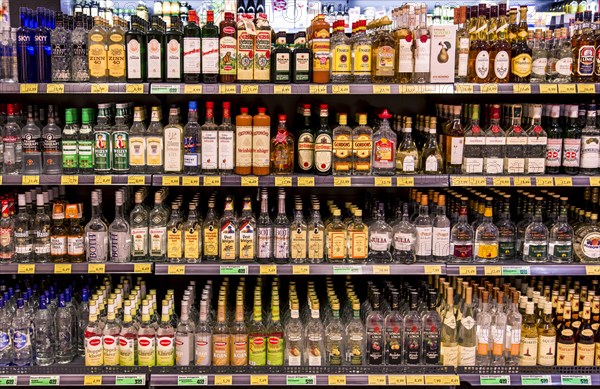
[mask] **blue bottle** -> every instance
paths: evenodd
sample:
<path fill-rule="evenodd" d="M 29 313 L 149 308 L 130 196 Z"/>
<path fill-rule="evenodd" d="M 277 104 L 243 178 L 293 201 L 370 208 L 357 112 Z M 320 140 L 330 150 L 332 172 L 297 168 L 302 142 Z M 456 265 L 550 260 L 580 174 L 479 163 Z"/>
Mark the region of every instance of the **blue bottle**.
<path fill-rule="evenodd" d="M 33 33 L 30 27 L 31 18 L 30 11 L 25 7 L 21 7 L 20 10 L 21 26 L 17 31 L 16 36 L 18 71 L 18 80 L 22 83 L 28 83 L 35 82 L 35 57 L 33 39 Z"/>
<path fill-rule="evenodd" d="M 37 26 L 34 33 L 36 76 L 36 82 L 41 83 L 51 83 L 51 31 L 48 27 L 50 18 L 48 10 L 38 6 L 37 11 Z"/>

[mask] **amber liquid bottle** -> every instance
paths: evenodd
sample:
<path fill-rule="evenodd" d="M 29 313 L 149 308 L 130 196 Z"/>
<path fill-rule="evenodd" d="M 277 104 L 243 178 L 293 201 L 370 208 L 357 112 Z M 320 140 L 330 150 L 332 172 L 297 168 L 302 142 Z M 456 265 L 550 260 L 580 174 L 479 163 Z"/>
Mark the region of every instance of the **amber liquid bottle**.
<path fill-rule="evenodd" d="M 487 83 L 489 78 L 490 63 L 489 44 L 487 34 L 487 29 L 486 4 L 480 4 L 478 11 L 479 15 L 476 22 L 477 26 L 475 34 L 471 35 L 471 44 L 469 54 L 469 81 L 475 83 Z"/>
<path fill-rule="evenodd" d="M 520 19 L 516 41 L 513 43 L 512 48 L 511 72 L 510 81 L 517 83 L 527 83 L 530 81 L 530 77 L 532 66 L 532 51 L 527 42 L 528 33 L 527 16 L 527 6 L 521 6 L 519 11 L 520 15 Z"/>
<path fill-rule="evenodd" d="M 252 140 L 252 174 L 259 176 L 270 174 L 270 117 L 266 113 L 266 109 L 261 107 L 258 110 L 258 114 L 253 117 Z"/>
<path fill-rule="evenodd" d="M 253 117 L 248 114 L 248 108 L 243 107 L 240 109 L 241 113 L 236 117 L 235 124 L 236 137 L 235 142 L 236 147 L 235 160 L 235 173 L 239 175 L 248 175 L 252 173 L 252 127 Z"/>
<path fill-rule="evenodd" d="M 575 53 L 576 63 L 573 64 L 573 82 L 592 82 L 594 77 L 595 57 L 596 57 L 595 46 L 595 40 L 594 33 L 591 27 L 592 11 L 584 11 L 584 17 L 583 28 L 573 48 L 573 52 Z"/>
<path fill-rule="evenodd" d="M 506 15 L 506 4 L 499 4 L 499 13 L 496 34 L 496 39 L 492 42 L 490 58 L 490 83 L 505 83 L 509 82 L 509 76 L 511 53 L 511 45 L 508 40 L 508 36 L 509 22 Z"/>
<path fill-rule="evenodd" d="M 219 27 L 220 32 L 219 47 L 219 83 L 234 83 L 236 79 L 237 68 L 236 47 L 237 43 L 236 36 L 236 24 L 234 20 L 234 14 L 226 11 L 224 20 L 221 21 Z"/>
<path fill-rule="evenodd" d="M 325 19 L 325 15 L 319 14 L 311 26 L 313 63 L 313 73 L 312 82 L 322 84 L 329 83 L 330 79 L 330 24 Z"/>

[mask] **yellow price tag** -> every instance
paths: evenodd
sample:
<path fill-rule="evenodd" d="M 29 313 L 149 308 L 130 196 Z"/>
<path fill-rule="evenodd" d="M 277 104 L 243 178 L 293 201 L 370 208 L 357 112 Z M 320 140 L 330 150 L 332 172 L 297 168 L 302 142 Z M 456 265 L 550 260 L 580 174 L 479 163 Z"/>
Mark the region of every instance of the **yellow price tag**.
<path fill-rule="evenodd" d="M 268 380 L 268 375 L 251 375 L 251 377 L 250 384 L 254 386 L 255 385 L 264 386 L 268 385 L 269 379 Z"/>
<path fill-rule="evenodd" d="M 536 180 L 536 186 L 552 186 L 554 185 L 554 181 L 552 177 L 537 177 Z"/>
<path fill-rule="evenodd" d="M 95 376 L 85 375 L 84 378 L 84 385 L 87 386 L 100 386 L 102 383 L 102 376 Z"/>
<path fill-rule="evenodd" d="M 200 178 L 196 176 L 183 176 L 182 179 L 182 186 L 199 186 L 200 184 Z"/>
<path fill-rule="evenodd" d="M 236 94 L 237 90 L 236 85 L 228 84 L 223 84 L 219 85 L 219 93 L 222 94 Z"/>
<path fill-rule="evenodd" d="M 501 276 L 502 274 L 502 267 L 500 266 L 485 266 L 484 269 L 484 274 L 487 276 Z"/>
<path fill-rule="evenodd" d="M 399 187 L 413 187 L 414 185 L 414 177 L 397 177 L 396 180 L 396 185 Z"/>
<path fill-rule="evenodd" d="M 347 187 L 351 186 L 351 178 L 349 177 L 334 177 L 334 186 L 338 187 L 341 186 Z"/>
<path fill-rule="evenodd" d="M 3 182 L 3 178 L 0 174 L 0 184 L 1 186 Z"/>
<path fill-rule="evenodd" d="M 141 175 L 130 175 L 132 176 L 128 176 L 128 185 L 144 185 L 145 183 L 145 177 Z"/>
<path fill-rule="evenodd" d="M 98 175 L 94 177 L 94 184 L 97 185 L 111 185 L 112 183 L 112 176 L 106 176 Z"/>
<path fill-rule="evenodd" d="M 557 186 L 573 186 L 572 177 L 555 177 L 554 180 L 554 185 Z"/>
<path fill-rule="evenodd" d="M 451 176 L 451 186 L 486 186 L 487 182 L 486 181 L 486 177 L 468 176 Z"/>
<path fill-rule="evenodd" d="M 418 375 L 407 375 L 406 378 L 406 384 L 409 385 L 424 385 L 425 383 L 424 376 Z"/>
<path fill-rule="evenodd" d="M 332 88 L 332 93 L 335 94 L 349 94 L 350 92 L 350 86 L 348 85 L 333 85 Z"/>
<path fill-rule="evenodd" d="M 430 376 L 425 376 L 425 385 L 430 385 L 437 386 L 435 385 L 452 386 L 460 386 L 460 378 L 456 375 L 432 375 Z"/>
<path fill-rule="evenodd" d="M 256 176 L 243 176 L 241 179 L 241 185 L 244 186 L 258 186 L 259 182 L 259 178 Z"/>
<path fill-rule="evenodd" d="M 91 84 L 91 87 L 90 92 L 96 94 L 105 94 L 109 92 L 109 85 L 107 84 Z"/>
<path fill-rule="evenodd" d="M 310 85 L 309 89 L 309 93 L 312 94 L 327 94 L 327 85 Z"/>
<path fill-rule="evenodd" d="M 259 90 L 258 85 L 242 85 L 241 92 L 243 94 L 258 94 L 259 92 Z"/>
<path fill-rule="evenodd" d="M 389 275 L 390 273 L 390 266 L 388 265 L 373 265 L 373 274 L 376 275 Z"/>
<path fill-rule="evenodd" d="M 29 175 L 25 176 L 22 176 L 22 185 L 39 185 L 40 183 L 40 177 L 38 176 L 34 176 Z"/>
<path fill-rule="evenodd" d="M 70 264 L 55 264 L 54 267 L 54 273 L 57 274 L 71 274 L 72 270 L 72 265 Z"/>
<path fill-rule="evenodd" d="M 276 275 L 277 273 L 277 269 L 276 265 L 260 265 L 259 271 L 261 275 Z"/>
<path fill-rule="evenodd" d="M 600 177 L 590 177 L 589 180 L 589 184 L 592 186 L 600 186 Z M 0 179 L 0 183 L 1 185 L 1 181 Z"/>
<path fill-rule="evenodd" d="M 513 178 L 514 186 L 531 186 L 531 178 L 529 177 L 515 177 Z"/>
<path fill-rule="evenodd" d="M 276 94 L 291 94 L 292 92 L 292 90 L 291 85 L 275 85 L 274 88 L 273 93 Z"/>
<path fill-rule="evenodd" d="M 101 263 L 95 264 L 90 263 L 89 265 L 88 263 L 88 273 L 91 274 L 101 274 L 105 273 L 105 264 Z"/>
<path fill-rule="evenodd" d="M 477 275 L 477 267 L 475 266 L 459 266 L 459 273 L 460 275 L 469 276 L 473 276 Z"/>
<path fill-rule="evenodd" d="M 556 94 L 558 90 L 557 85 L 553 84 L 540 84 L 539 86 L 540 90 L 540 94 Z"/>
<path fill-rule="evenodd" d="M 498 85 L 496 84 L 484 84 L 480 85 L 480 92 L 483 94 L 497 94 L 498 92 Z"/>
<path fill-rule="evenodd" d="M 292 268 L 292 273 L 295 275 L 306 275 L 310 274 L 310 269 L 308 265 L 293 265 Z"/>
<path fill-rule="evenodd" d="M 374 85 L 373 88 L 373 94 L 390 94 L 391 92 L 391 86 L 389 85 Z"/>
<path fill-rule="evenodd" d="M 589 265 L 587 266 L 586 267 L 586 275 L 589 276 L 596 276 L 600 275 L 600 265 Z"/>
<path fill-rule="evenodd" d="M 34 264 L 18 264 L 17 273 L 20 274 L 33 274 L 35 273 L 36 265 Z"/>
<path fill-rule="evenodd" d="M 424 265 L 424 273 L 427 274 L 442 274 L 442 270 L 441 265 Z"/>
<path fill-rule="evenodd" d="M 591 83 L 593 84 L 577 84 L 577 89 L 578 93 L 594 94 L 596 92 L 595 89 L 595 84 Z"/>
<path fill-rule="evenodd" d="M 298 177 L 297 181 L 297 185 L 300 187 L 314 187 L 315 185 L 315 178 L 313 177 Z"/>
<path fill-rule="evenodd" d="M 65 175 L 61 176 L 61 185 L 78 185 L 79 183 L 79 177 L 75 175 L 70 175 L 64 176 Z"/>
<path fill-rule="evenodd" d="M 217 385 L 232 385 L 232 376 L 230 375 L 215 375 L 214 380 L 214 384 Z"/>
<path fill-rule="evenodd" d="M 292 177 L 275 177 L 275 185 L 279 187 L 282 186 L 292 186 Z"/>
<path fill-rule="evenodd" d="M 386 384 L 386 376 L 384 375 L 369 375 L 368 378 L 368 385 L 381 386 L 387 385 Z"/>
<path fill-rule="evenodd" d="M 142 84 L 127 84 L 126 87 L 126 93 L 131 94 L 143 94 L 144 92 L 144 85 Z"/>
<path fill-rule="evenodd" d="M 65 90 L 65 88 L 64 84 L 49 84 L 48 83 L 46 92 L 49 94 L 64 94 Z"/>
<path fill-rule="evenodd" d="M 204 177 L 204 186 L 220 186 L 221 184 L 221 177 Z"/>
<path fill-rule="evenodd" d="M 184 275 L 185 273 L 185 266 L 183 265 L 169 265 L 167 271 L 168 269 L 168 274 L 173 275 Z"/>
<path fill-rule="evenodd" d="M 513 87 L 513 93 L 526 94 L 530 94 L 531 92 L 531 85 L 529 84 L 514 84 Z"/>
<path fill-rule="evenodd" d="M 151 264 L 147 263 L 143 263 L 141 264 L 134 264 L 134 273 L 150 273 L 151 271 Z"/>
<path fill-rule="evenodd" d="M 163 176 L 162 179 L 162 185 L 165 186 L 178 186 L 180 182 L 180 177 L 178 176 Z"/>
<path fill-rule="evenodd" d="M 473 94 L 474 92 L 474 88 L 472 84 L 455 84 L 455 93 L 464 94 Z"/>
<path fill-rule="evenodd" d="M 406 385 L 407 381 L 406 380 L 406 376 L 400 375 L 389 375 L 388 378 L 388 385 L 392 386 L 393 385 Z"/>
<path fill-rule="evenodd" d="M 202 94 L 203 91 L 202 86 L 203 85 L 197 84 L 186 84 L 184 87 L 184 94 Z"/>
<path fill-rule="evenodd" d="M 375 181 L 374 182 L 376 187 L 391 187 L 392 185 L 392 178 L 390 177 L 375 177 Z"/>
<path fill-rule="evenodd" d="M 561 94 L 575 94 L 576 92 L 576 85 L 574 84 L 558 84 L 558 93 Z"/>
<path fill-rule="evenodd" d="M 25 94 L 31 94 L 38 93 L 38 84 L 21 84 L 20 87 L 20 93 Z"/>
<path fill-rule="evenodd" d="M 346 376 L 344 375 L 332 375 L 328 376 L 328 383 L 330 386 L 341 385 L 346 385 Z"/>
<path fill-rule="evenodd" d="M 511 186 L 510 177 L 494 177 L 493 180 L 493 185 L 496 186 Z"/>

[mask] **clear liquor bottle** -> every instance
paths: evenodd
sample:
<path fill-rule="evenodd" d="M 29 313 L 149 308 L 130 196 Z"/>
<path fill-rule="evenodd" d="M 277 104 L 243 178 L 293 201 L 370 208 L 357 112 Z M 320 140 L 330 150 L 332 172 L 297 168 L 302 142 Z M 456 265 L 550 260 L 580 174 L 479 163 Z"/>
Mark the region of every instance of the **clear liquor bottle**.
<path fill-rule="evenodd" d="M 173 366 L 175 363 L 175 329 L 171 323 L 169 312 L 169 303 L 167 300 L 163 300 L 161 308 L 161 317 L 158 329 L 156 331 L 156 366 Z"/>
<path fill-rule="evenodd" d="M 404 364 L 415 365 L 421 363 L 422 341 L 422 318 L 418 311 L 418 295 L 416 291 L 411 291 L 409 299 L 409 307 L 407 312 L 404 316 L 403 326 L 405 331 L 403 345 L 404 354 L 403 361 Z"/>
<path fill-rule="evenodd" d="M 197 107 L 197 101 L 190 101 L 188 105 L 188 121 L 184 127 L 184 157 L 183 155 L 184 163 L 184 173 L 189 174 L 198 174 L 200 171 L 200 155 L 199 142 L 200 126 L 198 122 Z"/>
<path fill-rule="evenodd" d="M 320 317 L 320 306 L 318 300 L 314 299 L 310 301 L 310 316 L 305 326 L 305 333 L 304 335 L 306 340 L 303 358 L 303 365 L 308 366 L 321 366 L 325 365 L 325 331 L 323 323 Z"/>
<path fill-rule="evenodd" d="M 50 262 L 50 235 L 51 221 L 50 217 L 46 212 L 44 205 L 44 195 L 40 193 L 36 197 L 36 214 L 33 221 L 33 242 L 34 260 L 38 263 Z"/>
<path fill-rule="evenodd" d="M 41 129 L 35 124 L 33 114 L 33 107 L 28 105 L 28 111 L 27 122 L 21 129 L 21 134 L 22 150 L 23 154 L 22 159 L 22 165 L 21 169 L 23 174 L 32 175 L 37 175 L 42 173 L 41 133 Z"/>
<path fill-rule="evenodd" d="M 600 136 L 600 130 L 596 125 L 596 105 L 590 104 L 587 108 L 587 118 L 585 127 L 581 130 L 581 161 L 579 170 L 581 174 L 588 175 L 598 174 L 600 165 L 600 145 L 598 139 Z"/>
<path fill-rule="evenodd" d="M 441 356 L 441 333 L 442 321 L 440 315 L 436 310 L 437 295 L 435 290 L 430 290 L 427 295 L 428 301 L 427 310 L 423 315 L 423 338 L 422 351 L 423 355 L 422 359 L 422 363 L 428 365 L 439 365 Z"/>
<path fill-rule="evenodd" d="M 441 348 L 440 352 L 441 358 L 441 364 L 445 366 L 452 366 L 456 367 L 458 363 L 458 350 L 457 327 L 454 304 L 454 295 L 452 287 L 446 287 L 446 300 L 443 315 L 441 329 Z"/>
<path fill-rule="evenodd" d="M 278 117 L 278 127 L 275 136 L 271 139 L 270 158 L 271 172 L 274 174 L 291 174 L 294 169 L 294 155 L 295 151 L 294 142 L 294 136 L 287 130 L 287 119 L 286 115 L 279 114 Z"/>
<path fill-rule="evenodd" d="M 537 328 L 538 334 L 537 364 L 543 366 L 554 366 L 556 362 L 555 360 L 556 356 L 556 337 L 557 335 L 556 328 L 553 323 L 552 302 L 545 302 L 543 305 L 543 312 L 544 314 L 540 321 Z"/>
<path fill-rule="evenodd" d="M 226 366 L 230 365 L 231 355 L 230 353 L 231 349 L 229 342 L 230 342 L 230 333 L 227 321 L 227 311 L 225 297 L 219 293 L 219 301 L 218 299 L 216 322 L 212 331 L 211 347 L 212 351 L 212 366 Z M 250 355 L 250 365 L 253 365 L 252 356 L 252 346 L 254 338 L 257 335 L 255 326 L 257 322 L 255 317 L 249 329 Z M 260 335 L 264 346 L 264 327 L 261 328 Z M 266 351 L 263 356 L 266 358 Z M 259 323 L 262 326 L 262 322 Z"/>
<path fill-rule="evenodd" d="M 129 224 L 124 217 L 124 193 L 118 190 L 115 194 L 115 218 L 108 228 L 110 245 L 110 262 L 129 262 L 131 258 L 131 233 Z"/>
<path fill-rule="evenodd" d="M 129 158 L 130 172 L 139 174 L 146 172 L 146 158 L 147 154 L 146 134 L 147 129 L 145 124 L 146 108 L 137 106 L 134 109 L 133 122 L 129 131 L 130 136 L 129 139 Z"/>
<path fill-rule="evenodd" d="M 385 346 L 383 334 L 384 324 L 384 317 L 380 310 L 381 298 L 380 292 L 376 291 L 371 294 L 372 299 L 371 304 L 371 312 L 365 317 L 366 339 L 366 363 L 369 365 L 382 365 L 384 362 L 384 354 Z"/>
<path fill-rule="evenodd" d="M 352 173 L 353 161 L 353 130 L 347 126 L 347 114 L 343 113 L 339 113 L 339 125 L 333 129 L 332 135 L 333 147 L 333 164 L 332 175 L 349 175 Z"/>
<path fill-rule="evenodd" d="M 232 262 L 237 260 L 237 251 L 238 233 L 239 233 L 237 221 L 235 217 L 233 199 L 231 196 L 226 196 L 225 201 L 223 214 L 219 222 L 219 260 L 223 262 Z"/>
<path fill-rule="evenodd" d="M 509 107 L 511 120 L 509 124 L 509 128 L 506 131 L 506 154 L 504 166 L 505 174 L 525 174 L 525 151 L 527 143 L 527 135 L 521 124 L 521 105 L 516 104 Z"/>
<path fill-rule="evenodd" d="M 178 202 L 173 202 L 171 205 L 171 209 L 170 218 L 166 225 L 167 233 L 167 261 L 171 263 L 181 263 L 183 260 L 183 220 L 180 214 L 180 206 Z"/>
<path fill-rule="evenodd" d="M 363 263 L 374 259 L 370 257 L 369 244 L 370 246 L 369 233 L 370 231 L 368 226 L 362 221 L 362 210 L 356 209 L 353 216 L 354 216 L 348 226 L 348 263 Z"/>
<path fill-rule="evenodd" d="M 468 222 L 467 202 L 469 198 L 463 197 L 461 200 L 458 219 L 457 223 L 452 228 L 450 234 L 450 260 L 454 262 L 471 262 L 473 259 L 473 244 L 475 235 L 472 227 Z"/>
<path fill-rule="evenodd" d="M 255 262 L 257 250 L 257 242 L 256 231 L 257 223 L 252 211 L 251 200 L 249 196 L 245 196 L 243 200 L 243 205 L 242 214 L 239 223 L 239 240 L 238 255 L 240 261 L 249 262 Z"/>
<path fill-rule="evenodd" d="M 88 32 L 84 27 L 84 15 L 80 14 L 76 14 L 75 21 L 75 28 L 71 33 L 72 55 L 70 65 L 71 81 L 76 82 L 85 82 L 89 80 L 88 57 Z"/>
<path fill-rule="evenodd" d="M 556 75 L 553 79 L 553 82 L 558 83 L 566 83 L 571 82 L 572 78 L 573 55 L 572 50 L 571 42 L 568 38 L 568 29 L 564 27 L 561 31 L 560 40 L 556 53 L 557 62 L 556 63 Z"/>
<path fill-rule="evenodd" d="M 524 238 L 523 261 L 536 263 L 548 261 L 548 229 L 542 221 L 542 215 L 543 197 L 535 197 L 536 203 L 532 222 L 526 227 Z"/>
<path fill-rule="evenodd" d="M 136 366 L 136 353 L 137 331 L 136 325 L 133 322 L 131 305 L 125 303 L 123 318 L 118 340 L 119 344 L 118 346 L 119 364 L 121 366 Z"/>
<path fill-rule="evenodd" d="M 153 106 L 151 109 L 150 123 L 146 131 L 146 172 L 155 174 L 163 172 L 164 156 L 164 135 L 163 126 L 161 122 L 162 118 L 161 108 L 157 106 Z"/>
<path fill-rule="evenodd" d="M 420 200 L 419 213 L 414 222 L 417 234 L 416 245 L 416 260 L 419 262 L 426 262 L 432 260 L 432 249 L 433 227 L 433 222 L 429 214 L 428 199 L 428 195 L 423 194 Z"/>
<path fill-rule="evenodd" d="M 415 250 L 417 233 L 416 228 L 410 221 L 409 212 L 409 203 L 404 203 L 402 208 L 398 207 L 397 216 L 397 220 L 392 224 L 393 248 L 392 257 L 394 262 L 408 264 L 416 262 Z"/>
<path fill-rule="evenodd" d="M 428 132 L 426 143 L 422 150 L 420 167 L 423 174 L 433 174 L 431 175 L 442 174 L 444 171 L 444 158 L 437 141 L 436 128 L 436 118 L 430 118 L 427 132 Z"/>
<path fill-rule="evenodd" d="M 3 155 L 2 173 L 11 175 L 20 174 L 22 169 L 21 161 L 22 157 L 21 127 L 17 119 L 14 104 L 7 104 L 7 118 L 1 132 L 2 133 Z"/>
<path fill-rule="evenodd" d="M 565 106 L 566 113 L 568 116 L 568 123 L 564 123 L 566 127 L 563 131 L 562 136 L 564 138 L 563 142 L 562 161 L 562 169 L 566 174 L 575 175 L 579 173 L 580 161 L 582 145 L 581 140 L 581 129 L 578 124 L 578 107 L 575 105 Z"/>
<path fill-rule="evenodd" d="M 304 345 L 305 343 L 303 323 L 300 319 L 299 305 L 297 299 L 290 302 L 290 317 L 287 321 L 284 332 L 285 340 L 285 352 L 284 357 L 286 366 L 302 366 L 302 357 L 304 353 Z"/>
<path fill-rule="evenodd" d="M 201 168 L 203 174 L 216 174 L 218 171 L 218 127 L 214 121 L 214 103 L 210 101 L 206 103 L 206 122 L 200 127 L 201 145 Z"/>
<path fill-rule="evenodd" d="M 325 232 L 326 240 L 327 261 L 331 263 L 344 263 L 347 258 L 347 232 L 345 224 L 341 221 L 341 211 L 338 209 L 334 209 L 332 215 L 333 215 L 333 219 L 330 224 L 326 226 Z"/>
<path fill-rule="evenodd" d="M 352 175 L 370 175 L 372 170 L 373 138 L 373 129 L 367 125 L 367 115 L 362 113 L 358 115 L 358 126 L 352 130 L 352 146 L 351 144 L 352 152 Z"/>
<path fill-rule="evenodd" d="M 197 263 L 201 261 L 202 255 L 202 238 L 201 231 L 202 221 L 197 211 L 197 204 L 193 201 L 189 206 L 188 216 L 183 226 L 184 236 L 184 250 L 183 254 L 186 263 Z"/>
<path fill-rule="evenodd" d="M 344 357 L 346 353 L 344 348 L 347 343 L 345 329 L 340 319 L 340 302 L 334 299 L 331 303 L 332 316 L 325 328 L 325 336 L 326 364 L 329 366 L 339 366 L 343 365 Z"/>
<path fill-rule="evenodd" d="M 510 195 L 504 195 L 502 210 L 499 219 L 496 223 L 496 227 L 498 228 L 499 236 L 499 251 L 498 255 L 500 260 L 510 260 L 515 258 L 516 252 L 516 225 L 511 221 L 510 206 Z"/>
<path fill-rule="evenodd" d="M 419 27 L 414 31 L 415 36 L 413 49 L 414 53 L 414 64 L 413 83 L 426 83 L 430 82 L 430 68 L 431 46 L 431 38 L 430 33 L 427 27 L 427 9 L 425 4 L 421 4 L 419 19 Z"/>
<path fill-rule="evenodd" d="M 391 291 L 391 305 L 389 310 L 384 319 L 384 331 L 385 335 L 384 344 L 386 345 L 384 353 L 384 365 L 401 365 L 403 353 L 402 352 L 402 335 L 404 332 L 403 321 L 404 317 L 400 312 L 399 294 L 398 291 Z"/>
<path fill-rule="evenodd" d="M 304 219 L 302 201 L 300 197 L 295 198 L 294 217 L 290 225 L 290 262 L 295 263 L 305 263 L 308 258 L 308 227 L 306 222 Z"/>
<path fill-rule="evenodd" d="M 365 336 L 365 327 L 360 317 L 360 304 L 358 300 L 354 300 L 350 302 L 352 313 L 352 317 L 345 326 L 345 337 L 347 343 L 345 347 L 346 354 L 345 355 L 345 364 L 350 365 L 363 365 L 366 363 L 365 352 L 367 346 Z"/>
<path fill-rule="evenodd" d="M 367 260 L 368 262 L 383 263 L 391 263 L 392 261 L 391 247 L 393 239 L 393 231 L 391 226 L 385 220 L 385 203 L 379 203 L 377 213 L 377 218 L 369 227 L 369 254 Z"/>
<path fill-rule="evenodd" d="M 461 314 L 461 319 L 458 324 L 457 339 L 458 337 L 458 366 L 474 366 L 476 362 L 477 336 L 476 335 L 477 330 L 476 323 L 474 316 L 473 297 L 472 295 L 473 291 L 471 287 L 466 287 L 464 305 Z"/>
<path fill-rule="evenodd" d="M 544 37 L 543 33 L 541 29 L 536 29 L 533 43 L 531 57 L 532 55 L 532 64 L 530 81 L 533 83 L 540 83 L 546 81 L 546 70 L 548 59 L 548 48 L 546 42 L 544 41 Z"/>
<path fill-rule="evenodd" d="M 172 106 L 169 111 L 168 124 L 163 128 L 164 140 L 164 173 L 180 173 L 183 169 L 184 156 L 183 147 L 184 146 L 183 139 L 184 130 L 182 125 L 180 124 L 179 109 Z M 150 148 L 153 146 L 148 141 L 148 147 Z"/>
<path fill-rule="evenodd" d="M 15 261 L 20 263 L 31 262 L 33 259 L 33 239 L 32 222 L 26 208 L 26 203 L 25 194 L 18 194 L 18 212 L 14 219 L 14 248 L 15 252 L 14 257 Z"/>
<path fill-rule="evenodd" d="M 257 260 L 261 263 L 268 263 L 272 261 L 273 251 L 273 227 L 271 219 L 269 215 L 268 200 L 268 193 L 266 189 L 261 190 L 261 210 L 257 222 Z"/>
<path fill-rule="evenodd" d="M 167 210 L 162 206 L 163 198 L 163 192 L 156 192 L 154 199 L 154 207 L 149 213 L 148 219 L 149 221 L 148 225 L 149 229 L 149 259 L 153 261 L 161 262 L 166 259 L 167 239 L 167 233 L 166 228 L 168 216 Z"/>
<path fill-rule="evenodd" d="M 486 138 L 483 130 L 479 124 L 479 104 L 475 104 L 471 106 L 471 120 L 464 132 L 464 146 L 463 153 L 462 174 L 483 174 Z"/>
<path fill-rule="evenodd" d="M 308 263 L 321 263 L 325 260 L 326 244 L 325 226 L 321 218 L 320 209 L 320 205 L 318 201 L 313 199 L 312 204 L 312 212 L 311 217 L 308 223 Z"/>
<path fill-rule="evenodd" d="M 594 244 L 600 239 L 600 227 L 597 223 L 598 219 L 598 215 L 595 213 L 591 215 L 589 224 L 584 225 L 580 228 L 576 229 L 575 235 L 574 246 L 575 255 L 580 262 L 587 263 L 598 263 L 598 255 L 594 253 L 598 245 Z"/>
<path fill-rule="evenodd" d="M 55 175 L 62 173 L 62 130 L 60 126 L 56 124 L 54 113 L 54 109 L 52 105 L 49 105 L 48 110 L 48 118 L 46 126 L 43 127 L 41 136 L 42 136 L 41 146 L 43 158 L 43 170 L 44 174 Z"/>
<path fill-rule="evenodd" d="M 244 307 L 243 292 L 238 291 L 236 295 L 235 316 L 230 330 L 231 362 L 231 366 L 244 366 L 248 365 L 248 329 L 245 321 L 244 312 Z"/>
<path fill-rule="evenodd" d="M 373 135 L 373 172 L 377 175 L 394 175 L 395 173 L 397 137 L 395 132 L 390 128 L 389 119 L 393 117 L 386 108 L 378 115 L 381 121 L 379 126 Z"/>
<path fill-rule="evenodd" d="M 420 170 L 419 161 L 420 163 L 419 155 L 419 151 L 412 137 L 412 118 L 405 116 L 401 139 L 396 155 L 396 172 L 400 174 L 415 174 Z"/>
<path fill-rule="evenodd" d="M 194 350 L 194 360 L 196 366 L 210 366 L 212 362 L 212 328 L 208 321 L 209 310 L 207 300 L 204 299 L 200 301 L 199 317 L 194 336 L 195 345 Z"/>
<path fill-rule="evenodd" d="M 273 223 L 273 233 L 274 237 L 273 246 L 273 259 L 276 264 L 284 264 L 289 262 L 290 256 L 290 223 L 285 210 L 285 191 L 280 188 L 278 195 L 278 213 Z"/>
<path fill-rule="evenodd" d="M 102 330 L 103 366 L 119 366 L 119 354 L 118 350 L 119 340 L 119 336 L 121 329 L 121 325 L 117 322 L 115 312 L 115 299 L 108 299 L 107 310 L 107 320 Z"/>
<path fill-rule="evenodd" d="M 548 258 L 551 262 L 558 263 L 569 263 L 573 261 L 573 247 L 574 233 L 572 228 L 568 221 L 567 213 L 568 209 L 567 204 L 568 198 L 564 197 L 560 197 L 561 204 L 559 214 L 557 220 L 552 226 L 549 232 L 548 249 Z"/>
<path fill-rule="evenodd" d="M 143 261 L 147 259 L 148 255 L 148 250 L 149 232 L 148 228 L 149 218 L 149 214 L 148 210 L 143 203 L 143 194 L 139 191 L 135 193 L 134 198 L 135 205 L 130 214 L 130 221 L 132 240 L 132 261 Z"/>
<path fill-rule="evenodd" d="M 481 299 L 478 308 L 478 313 L 476 317 L 476 324 L 477 328 L 476 332 L 477 342 L 477 349 L 475 361 L 476 366 L 486 366 L 490 364 L 491 358 L 489 346 L 491 342 L 490 339 L 492 316 L 489 311 L 489 292 L 485 290 L 481 294 Z"/>
<path fill-rule="evenodd" d="M 433 260 L 437 262 L 446 262 L 449 257 L 450 241 L 451 223 L 450 219 L 446 216 L 446 199 L 445 195 L 438 195 L 437 213 L 434 218 L 432 223 L 433 227 L 432 232 L 432 252 Z"/>
<path fill-rule="evenodd" d="M 525 170 L 526 174 L 544 174 L 545 170 L 545 163 L 547 152 L 547 134 L 541 126 L 541 119 L 542 107 L 539 103 L 533 106 L 533 120 L 531 125 L 527 131 L 527 145 L 525 149 L 526 163 Z"/>

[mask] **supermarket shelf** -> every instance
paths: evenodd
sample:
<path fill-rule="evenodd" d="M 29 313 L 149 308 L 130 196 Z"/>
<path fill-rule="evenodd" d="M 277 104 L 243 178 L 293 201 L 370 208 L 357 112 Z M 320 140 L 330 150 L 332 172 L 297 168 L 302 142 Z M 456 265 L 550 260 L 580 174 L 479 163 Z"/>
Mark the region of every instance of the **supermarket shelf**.
<path fill-rule="evenodd" d="M 553 275 L 583 276 L 600 275 L 600 265 L 586 264 L 579 263 L 563 264 L 545 263 L 535 264 L 518 261 L 508 261 L 506 262 L 500 262 L 492 264 L 457 264 L 449 263 L 445 265 L 447 275 L 478 276 L 525 276 L 530 275 L 534 276 Z"/>
<path fill-rule="evenodd" d="M 319 176 L 315 175 L 249 176 L 228 175 L 224 176 L 191 176 L 169 175 L 153 175 L 152 182 L 154 186 L 202 186 L 213 187 L 220 186 L 237 187 L 241 186 L 282 187 L 404 187 L 422 187 L 427 186 L 444 187 L 448 186 L 448 175 L 428 175 L 376 177 L 372 176 Z"/>
<path fill-rule="evenodd" d="M 279 265 L 269 264 L 242 264 L 234 263 L 230 265 L 205 263 L 193 264 L 168 264 L 156 263 L 154 273 L 160 275 L 401 275 L 445 274 L 445 265 L 437 263 L 427 264 L 412 264 L 408 265 L 398 264 L 371 264 L 367 265 L 337 264 L 283 264 Z"/>
<path fill-rule="evenodd" d="M 0 264 L 0 274 L 105 274 L 103 273 L 118 274 L 122 273 L 125 274 L 133 273 L 140 274 L 148 274 L 152 273 L 152 263 L 117 263 L 107 262 L 105 263 L 4 263 Z"/>
<path fill-rule="evenodd" d="M 42 83 L 21 84 L 17 83 L 0 83 L 0 94 L 109 94 L 148 94 L 149 90 L 149 83 L 52 83 L 48 84 Z"/>
<path fill-rule="evenodd" d="M 600 186 L 600 176 L 578 176 L 556 175 L 532 176 L 489 176 L 467 175 L 449 175 L 449 182 L 450 186 L 461 187 L 486 186 L 501 187 L 499 186 L 526 187 L 534 186 L 537 187 L 549 187 L 556 186 L 575 187 Z"/>
<path fill-rule="evenodd" d="M 531 83 L 515 84 L 511 83 L 499 84 L 468 84 L 458 83 L 454 85 L 454 93 L 459 94 L 548 94 L 594 94 L 600 90 L 600 84 L 588 83 L 549 84 L 539 84 Z"/>
<path fill-rule="evenodd" d="M 152 185 L 152 175 L 4 175 L 0 177 L 0 184 L 5 185 Z"/>
<path fill-rule="evenodd" d="M 540 366 L 532 366 L 528 367 L 520 366 L 477 366 L 475 367 L 458 367 L 457 370 L 461 382 L 465 382 L 475 386 L 512 386 L 517 385 L 528 386 L 535 385 L 539 386 L 543 385 L 566 386 L 595 386 L 600 385 L 600 367 L 587 367 L 579 366 L 575 367 L 561 366 L 552 366 L 548 367 Z"/>

